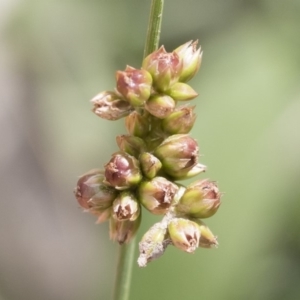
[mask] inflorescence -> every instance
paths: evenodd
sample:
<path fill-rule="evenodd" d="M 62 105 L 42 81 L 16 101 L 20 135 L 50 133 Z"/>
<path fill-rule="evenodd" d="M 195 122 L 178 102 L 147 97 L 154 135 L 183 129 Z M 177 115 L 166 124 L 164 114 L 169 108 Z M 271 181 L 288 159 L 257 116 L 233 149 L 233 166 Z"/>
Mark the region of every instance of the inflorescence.
<path fill-rule="evenodd" d="M 189 41 L 168 54 L 163 46 L 145 58 L 140 69 L 127 66 L 125 70 L 116 72 L 116 90 L 101 92 L 92 99 L 94 113 L 103 119 L 116 120 L 125 117 L 125 124 L 128 134 L 117 136 L 116 140 L 120 151 L 115 153 L 103 169 L 93 169 L 79 178 L 75 192 L 78 202 L 84 210 L 97 216 L 99 223 L 110 220 L 110 238 L 120 244 L 131 242 L 141 223 L 141 205 L 151 213 L 163 216 L 162 220 L 151 227 L 144 235 L 139 245 L 140 253 L 138 260 L 139 266 L 146 266 L 148 262 L 162 255 L 169 244 L 191 254 L 198 247 L 211 248 L 218 245 L 217 239 L 201 219 L 211 217 L 219 208 L 221 195 L 215 182 L 205 179 L 197 181 L 185 187 L 176 181 L 193 177 L 205 171 L 206 167 L 198 162 L 199 148 L 196 140 L 188 135 L 194 124 L 196 118 L 193 105 L 180 104 L 193 99 L 199 95 L 187 83 L 199 70 L 202 58 L 201 48 L 197 49 L 197 42 Z"/>

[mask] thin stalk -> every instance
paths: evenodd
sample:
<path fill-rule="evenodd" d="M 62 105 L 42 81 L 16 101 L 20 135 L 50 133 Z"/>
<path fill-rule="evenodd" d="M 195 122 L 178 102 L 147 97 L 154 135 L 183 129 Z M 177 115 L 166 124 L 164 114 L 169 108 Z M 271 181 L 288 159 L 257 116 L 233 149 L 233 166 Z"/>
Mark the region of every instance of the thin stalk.
<path fill-rule="evenodd" d="M 144 51 L 144 57 L 156 50 L 158 48 L 160 36 L 162 19 L 164 0 L 152 0 L 148 26 L 147 36 Z"/>
<path fill-rule="evenodd" d="M 135 248 L 136 244 L 134 238 L 128 245 L 119 245 L 119 252 L 115 285 L 114 290 L 114 300 L 129 300 L 130 286 L 132 274 L 133 262 Z M 144 57 L 145 57 L 152 52 L 158 48 L 160 35 L 163 9 L 164 0 L 152 0 L 148 26 L 147 35 L 144 51 Z"/>
<path fill-rule="evenodd" d="M 136 243 L 135 242 L 135 238 L 127 245 L 119 245 L 119 253 L 116 278 L 114 294 L 114 300 L 125 300 L 129 299 L 130 287 L 132 272 L 134 256 Z"/>

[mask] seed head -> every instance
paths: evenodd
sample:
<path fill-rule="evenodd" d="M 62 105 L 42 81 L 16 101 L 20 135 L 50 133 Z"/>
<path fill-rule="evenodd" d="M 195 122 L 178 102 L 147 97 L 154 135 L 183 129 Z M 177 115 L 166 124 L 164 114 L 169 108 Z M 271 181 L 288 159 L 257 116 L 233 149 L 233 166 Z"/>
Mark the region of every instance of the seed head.
<path fill-rule="evenodd" d="M 194 106 L 192 107 L 181 106 L 174 111 L 167 117 L 162 121 L 162 127 L 163 131 L 171 135 L 174 134 L 185 134 L 189 132 L 192 128 L 196 119 L 196 116 L 194 112 Z"/>
<path fill-rule="evenodd" d="M 97 215 L 101 214 L 104 210 L 111 206 L 113 202 L 117 195 L 117 191 L 110 187 L 104 184 L 104 176 L 103 171 L 98 169 L 93 169 L 81 176 L 78 181 L 75 191 L 75 195 L 80 206 L 87 211 Z"/>
<path fill-rule="evenodd" d="M 132 110 L 133 109 L 131 105 L 126 101 L 120 97 L 117 93 L 110 91 L 104 91 L 95 96 L 91 101 L 92 102 L 94 106 L 93 108 L 93 112 L 100 117 L 109 120 L 117 120 L 128 115 Z"/>
<path fill-rule="evenodd" d="M 126 220 L 133 221 L 137 219 L 140 214 L 140 206 L 133 192 L 128 191 L 124 191 L 119 194 L 119 195 L 114 201 L 112 207 L 112 216 L 117 220 L 121 221 Z"/>
<path fill-rule="evenodd" d="M 210 217 L 216 213 L 220 205 L 220 201 L 221 195 L 218 188 L 214 182 L 205 179 L 203 180 L 199 180 L 189 185 L 186 190 L 184 194 L 176 207 L 176 212 L 182 214 L 196 218 L 206 218 Z"/>
<path fill-rule="evenodd" d="M 165 172 L 172 176 L 176 177 L 176 172 L 183 171 L 187 172 L 197 165 L 198 159 L 199 148 L 197 142 L 192 138 L 188 135 L 184 134 L 177 134 L 169 137 L 162 142 L 157 148 L 154 152 L 154 154 L 162 163 Z"/>
<path fill-rule="evenodd" d="M 191 253 L 195 251 L 199 244 L 201 234 L 200 231 L 198 224 L 190 220 L 181 218 L 175 218 L 170 221 L 170 222 L 168 226 L 168 231 L 173 244 L 178 248 L 186 252 Z"/>
<path fill-rule="evenodd" d="M 183 65 L 179 80 L 181 82 L 186 82 L 193 78 L 194 76 L 198 71 L 200 67 L 202 59 L 202 55 L 201 48 L 197 49 L 197 47 L 198 41 L 192 42 L 194 41 L 190 41 L 178 47 L 175 51 L 179 56 L 182 59 Z"/>
<path fill-rule="evenodd" d="M 119 152 L 114 154 L 109 162 L 105 166 L 105 178 L 104 183 L 108 184 L 108 185 L 113 187 L 118 190 L 122 190 L 130 188 L 137 185 L 141 181 L 142 177 L 139 166 L 139 161 L 132 156 L 124 152 Z"/>
<path fill-rule="evenodd" d="M 171 86 L 178 81 L 180 75 L 183 67 L 183 63 L 179 56 L 176 52 L 168 53 L 165 49 L 163 45 L 160 48 L 149 55 L 144 59 L 142 65 L 142 69 L 146 70 L 152 75 L 154 88 L 159 92 L 163 92 L 167 90 Z"/>
<path fill-rule="evenodd" d="M 142 138 L 146 136 L 149 132 L 150 128 L 149 123 L 149 118 L 144 114 L 142 114 L 136 111 L 134 111 L 128 115 L 125 119 L 125 125 L 127 130 L 130 135 L 136 136 Z"/>
<path fill-rule="evenodd" d="M 150 74 L 145 70 L 141 70 L 133 68 L 134 67 L 127 66 L 125 71 L 117 71 L 116 73 L 117 89 L 125 98 L 131 105 L 135 107 L 142 106 L 145 102 L 150 97 L 152 86 L 152 78 Z"/>
<path fill-rule="evenodd" d="M 153 214 L 165 214 L 168 210 L 178 189 L 177 185 L 168 180 L 163 177 L 156 177 L 151 180 L 147 181 L 143 181 L 139 186 L 138 193 L 139 200 L 143 206 Z"/>

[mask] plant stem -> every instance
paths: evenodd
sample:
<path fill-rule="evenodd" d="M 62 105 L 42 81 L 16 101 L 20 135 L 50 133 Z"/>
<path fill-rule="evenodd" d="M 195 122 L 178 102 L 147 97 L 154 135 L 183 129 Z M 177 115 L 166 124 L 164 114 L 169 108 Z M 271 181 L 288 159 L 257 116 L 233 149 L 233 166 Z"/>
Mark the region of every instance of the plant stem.
<path fill-rule="evenodd" d="M 119 245 L 119 254 L 118 261 L 116 278 L 114 294 L 114 300 L 125 300 L 129 299 L 129 297 L 131 278 L 133 265 L 133 261 L 136 243 L 135 242 L 135 238 L 127 245 Z"/>
<path fill-rule="evenodd" d="M 148 26 L 147 37 L 144 50 L 144 57 L 156 50 L 158 48 L 160 36 L 162 19 L 163 8 L 164 0 L 152 0 Z"/>
<path fill-rule="evenodd" d="M 133 264 L 133 261 L 136 243 L 134 238 L 128 245 L 119 245 L 119 252 L 117 269 L 115 285 L 114 290 L 114 300 L 128 300 L 129 298 L 130 287 Z M 161 28 L 162 17 L 164 0 L 152 0 L 146 40 L 144 52 L 144 57 L 151 53 L 158 48 Z"/>

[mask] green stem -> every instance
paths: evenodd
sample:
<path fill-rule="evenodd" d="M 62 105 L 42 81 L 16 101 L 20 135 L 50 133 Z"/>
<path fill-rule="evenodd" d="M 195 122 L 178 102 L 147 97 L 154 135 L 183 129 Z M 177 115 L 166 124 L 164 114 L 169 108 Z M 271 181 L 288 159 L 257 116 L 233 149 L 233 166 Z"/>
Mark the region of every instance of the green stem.
<path fill-rule="evenodd" d="M 127 245 L 119 245 L 119 254 L 118 261 L 116 278 L 114 294 L 114 300 L 125 300 L 129 299 L 130 287 L 132 273 L 133 263 L 135 248 L 135 239 L 134 239 Z"/>
<path fill-rule="evenodd" d="M 160 36 L 162 19 L 164 0 L 152 0 L 148 26 L 147 37 L 145 45 L 144 53 L 144 57 L 156 50 L 158 48 Z"/>
<path fill-rule="evenodd" d="M 114 300 L 128 300 L 129 298 L 130 287 L 133 264 L 134 253 L 135 247 L 135 238 L 127 245 L 119 245 L 119 253 L 117 269 L 115 285 L 114 292 Z M 158 48 L 160 35 L 163 9 L 164 0 L 152 0 L 151 4 L 151 8 L 148 26 L 147 37 L 145 45 L 144 53 L 144 57 L 145 57 L 152 52 Z"/>

